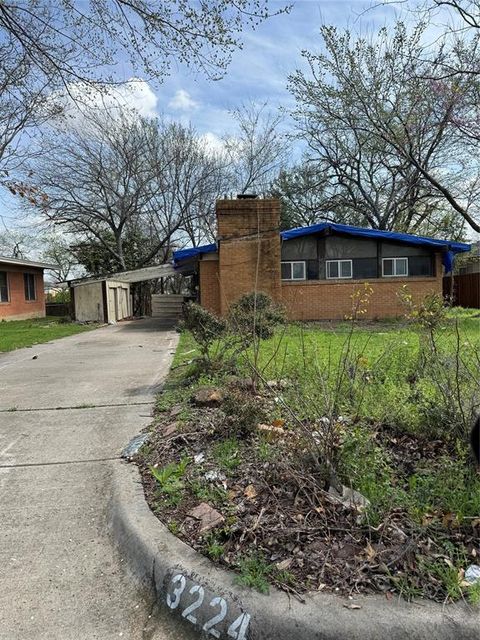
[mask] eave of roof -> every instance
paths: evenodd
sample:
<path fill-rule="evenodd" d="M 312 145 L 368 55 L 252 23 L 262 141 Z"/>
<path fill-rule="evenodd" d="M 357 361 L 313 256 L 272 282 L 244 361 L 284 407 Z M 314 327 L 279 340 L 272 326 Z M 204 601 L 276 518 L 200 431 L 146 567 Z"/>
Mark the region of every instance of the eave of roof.
<path fill-rule="evenodd" d="M 0 256 L 0 263 L 12 265 L 17 266 L 23 266 L 35 268 L 46 269 L 58 270 L 60 268 L 58 264 L 53 264 L 27 260 Z"/>

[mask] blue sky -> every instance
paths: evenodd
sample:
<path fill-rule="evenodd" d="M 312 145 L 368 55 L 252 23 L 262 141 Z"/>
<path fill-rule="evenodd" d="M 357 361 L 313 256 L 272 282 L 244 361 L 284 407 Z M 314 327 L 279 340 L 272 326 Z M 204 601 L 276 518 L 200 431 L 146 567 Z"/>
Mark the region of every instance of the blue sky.
<path fill-rule="evenodd" d="M 288 75 L 303 65 L 301 53 L 303 49 L 318 51 L 320 46 L 319 28 L 323 24 L 332 24 L 358 32 L 370 31 L 393 22 L 398 11 L 391 6 L 378 6 L 367 11 L 373 4 L 362 0 L 299 0 L 295 4 L 290 14 L 277 16 L 260 25 L 255 32 L 244 32 L 244 49 L 236 52 L 225 77 L 221 81 L 213 82 L 190 70 L 180 67 L 172 70 L 172 74 L 160 87 L 152 87 L 157 99 L 156 110 L 170 117 L 192 122 L 201 133 L 210 132 L 219 136 L 232 126 L 228 111 L 240 105 L 242 101 L 268 101 L 273 109 L 280 107 L 288 108 L 292 106 L 292 99 L 286 87 Z M 272 1 L 270 7 L 283 6 L 281 2 Z"/>

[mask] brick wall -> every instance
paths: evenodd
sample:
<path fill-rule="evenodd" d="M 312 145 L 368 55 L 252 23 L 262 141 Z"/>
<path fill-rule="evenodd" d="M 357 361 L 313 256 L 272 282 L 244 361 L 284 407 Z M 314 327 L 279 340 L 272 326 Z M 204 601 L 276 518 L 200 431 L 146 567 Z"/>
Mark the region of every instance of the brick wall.
<path fill-rule="evenodd" d="M 282 282 L 282 300 L 290 320 L 334 320 L 343 319 L 352 313 L 352 294 L 358 289 L 363 290 L 364 281 L 349 281 L 329 282 L 322 281 L 294 282 Z M 442 278 L 441 255 L 437 253 L 436 266 L 436 276 L 428 278 L 412 277 L 408 278 L 380 279 L 370 279 L 369 284 L 373 290 L 364 319 L 396 317 L 404 315 L 405 310 L 397 294 L 401 287 L 406 284 L 415 301 L 422 299 L 426 294 L 433 293 L 442 294 Z"/>
<path fill-rule="evenodd" d="M 281 249 L 279 230 L 280 212 L 280 202 L 276 199 L 238 199 L 217 201 L 217 217 L 219 248 L 220 308 L 221 315 L 227 314 L 231 303 L 241 296 L 254 290 L 265 292 L 278 301 L 281 297 L 281 286 L 280 271 Z"/>
<path fill-rule="evenodd" d="M 13 320 L 18 320 L 45 316 L 45 302 L 43 276 L 43 271 L 41 270 L 30 268 L 12 267 L 11 265 L 2 265 L 0 262 L 0 271 L 6 271 L 7 275 L 9 291 L 9 302 L 0 302 L 0 319 Z M 35 274 L 36 300 L 32 301 L 25 300 L 24 281 L 23 273 L 30 273 Z"/>
<path fill-rule="evenodd" d="M 200 304 L 206 309 L 215 314 L 219 315 L 221 311 L 219 287 L 219 264 L 218 260 L 213 260 L 201 260 L 199 263 L 200 300 Z"/>

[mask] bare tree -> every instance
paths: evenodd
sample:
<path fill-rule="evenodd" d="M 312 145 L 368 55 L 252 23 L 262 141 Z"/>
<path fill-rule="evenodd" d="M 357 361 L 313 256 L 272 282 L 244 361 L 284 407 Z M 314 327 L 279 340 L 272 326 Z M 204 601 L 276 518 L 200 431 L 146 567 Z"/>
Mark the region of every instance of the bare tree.
<path fill-rule="evenodd" d="M 452 209 L 475 230 L 479 231 L 477 196 L 480 179 L 479 156 L 466 153 L 465 140 L 454 120 L 465 117 L 471 85 L 468 79 L 456 76 L 439 82 L 431 72 L 438 60 L 428 58 L 421 42 L 425 26 L 419 25 L 410 33 L 400 21 L 392 34 L 383 28 L 374 40 L 353 37 L 347 32 L 341 34 L 333 27 L 324 27 L 321 31 L 326 53 L 317 55 L 304 53 L 310 68 L 309 76 L 299 71 L 290 78 L 290 87 L 297 101 L 297 108 L 294 114 L 300 134 L 304 137 L 313 153 L 327 163 L 334 175 L 339 197 L 363 214 L 369 225 L 382 229 L 416 230 L 437 215 L 444 216 L 446 206 Z"/>
<path fill-rule="evenodd" d="M 94 82 L 114 81 L 113 68 L 121 52 L 127 55 L 133 68 L 144 75 L 161 80 L 169 71 L 172 63 L 181 62 L 198 68 L 212 78 L 222 77 L 233 53 L 242 46 L 241 35 L 244 29 L 253 29 L 264 20 L 289 10 L 288 5 L 269 12 L 267 0 L 206 0 L 196 3 L 179 0 L 160 0 L 154 3 L 148 0 L 86 0 L 82 2 L 67 0 L 52 3 L 47 0 L 25 0 L 21 2 L 3 0 L 0 4 L 0 28 L 15 46 L 17 58 L 27 60 L 36 67 L 37 74 L 57 84 L 61 82 L 66 88 L 71 81 Z"/>
<path fill-rule="evenodd" d="M 46 196 L 37 207 L 50 223 L 65 230 L 76 238 L 75 253 L 89 259 L 90 271 L 103 272 L 136 268 L 166 261 L 173 247 L 187 237 L 201 239 L 206 207 L 211 207 L 218 193 L 216 189 L 222 177 L 222 165 L 204 149 L 200 139 L 192 128 L 141 118 L 132 119 L 128 114 L 111 120 L 107 115 L 90 116 L 81 128 L 66 132 L 58 132 L 51 141 L 49 153 L 36 166 L 34 174 L 38 181 L 37 186 Z"/>
<path fill-rule="evenodd" d="M 245 193 L 249 191 L 267 192 L 270 184 L 288 158 L 288 143 L 286 135 L 281 130 L 283 118 L 281 114 L 270 111 L 267 103 L 259 104 L 246 103 L 231 113 L 237 125 L 238 129 L 236 134 L 224 138 L 225 148 L 231 162 L 232 184 L 236 189 L 238 193 Z"/>

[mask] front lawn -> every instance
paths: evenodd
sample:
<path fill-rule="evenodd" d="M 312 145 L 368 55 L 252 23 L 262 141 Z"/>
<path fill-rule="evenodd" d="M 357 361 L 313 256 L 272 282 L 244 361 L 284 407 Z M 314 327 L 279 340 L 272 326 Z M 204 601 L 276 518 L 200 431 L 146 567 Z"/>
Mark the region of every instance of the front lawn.
<path fill-rule="evenodd" d="M 432 303 L 431 308 L 413 312 L 408 322 L 296 324 L 277 329 L 272 337 L 244 348 L 222 349 L 228 336 L 211 348 L 209 358 L 200 360 L 198 346 L 189 332 L 183 332 L 169 379 L 158 399 L 156 417 L 149 440 L 138 456 L 147 498 L 153 511 L 177 535 L 213 560 L 237 571 L 239 582 L 266 592 L 272 583 L 300 598 L 304 590 L 330 590 L 345 594 L 382 592 L 390 599 L 395 592 L 408 599 L 423 597 L 445 602 L 465 597 L 473 603 L 480 602 L 480 583 L 469 583 L 464 574 L 470 565 L 480 565 L 480 476 L 473 463 L 468 437 L 473 414 L 480 408 L 480 321 L 478 311 L 446 311 Z"/>
<path fill-rule="evenodd" d="M 97 325 L 84 325 L 73 323 L 57 317 L 47 317 L 43 318 L 17 321 L 4 321 L 0 322 L 0 352 L 5 352 L 24 347 L 28 347 L 55 339 L 72 335 L 93 329 Z"/>

